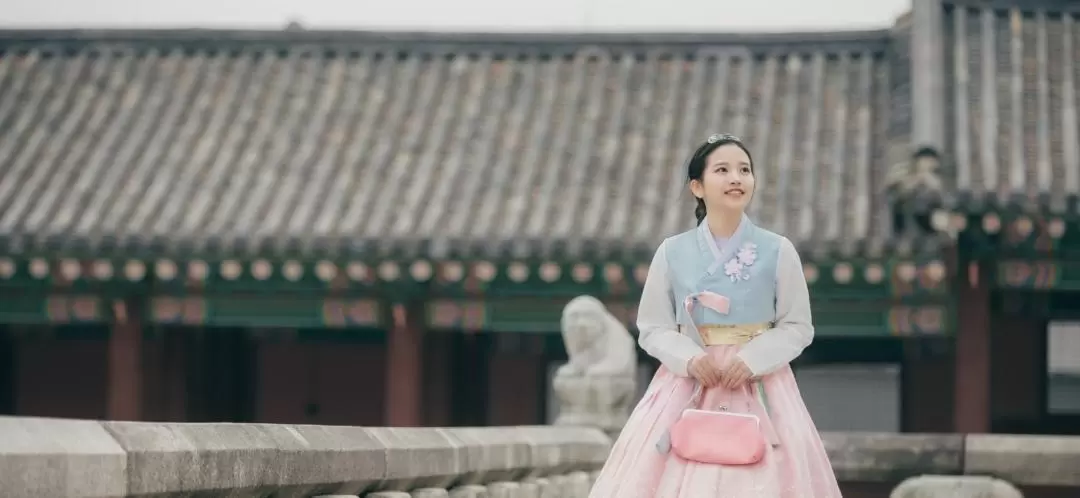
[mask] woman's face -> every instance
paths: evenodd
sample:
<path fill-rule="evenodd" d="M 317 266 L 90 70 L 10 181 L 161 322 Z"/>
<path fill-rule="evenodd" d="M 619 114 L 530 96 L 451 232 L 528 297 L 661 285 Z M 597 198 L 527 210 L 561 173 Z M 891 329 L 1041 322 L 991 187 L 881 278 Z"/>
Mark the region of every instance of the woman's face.
<path fill-rule="evenodd" d="M 690 187 L 694 196 L 705 200 L 707 212 L 728 211 L 743 211 L 751 199 L 755 188 L 755 179 L 752 172 L 749 156 L 738 145 L 726 144 L 712 151 L 706 158 L 705 166 L 701 180 L 690 181 Z"/>

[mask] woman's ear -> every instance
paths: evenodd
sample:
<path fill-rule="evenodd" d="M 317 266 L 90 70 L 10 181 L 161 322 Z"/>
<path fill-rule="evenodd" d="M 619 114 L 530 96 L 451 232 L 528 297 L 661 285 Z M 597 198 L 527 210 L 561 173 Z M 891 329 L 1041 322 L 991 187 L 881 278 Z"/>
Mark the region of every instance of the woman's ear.
<path fill-rule="evenodd" d="M 703 199 L 705 194 L 704 191 L 704 186 L 700 180 L 694 179 L 689 182 L 689 187 L 692 194 L 696 199 Z"/>

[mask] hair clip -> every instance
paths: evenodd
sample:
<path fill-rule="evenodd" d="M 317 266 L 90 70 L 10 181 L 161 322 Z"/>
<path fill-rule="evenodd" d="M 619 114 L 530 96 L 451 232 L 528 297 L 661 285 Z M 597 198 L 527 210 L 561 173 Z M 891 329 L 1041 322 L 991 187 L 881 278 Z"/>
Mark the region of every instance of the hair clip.
<path fill-rule="evenodd" d="M 724 133 L 726 134 L 714 134 L 708 137 L 707 143 L 712 144 L 721 141 L 729 141 L 740 142 L 739 138 L 733 135 Z"/>

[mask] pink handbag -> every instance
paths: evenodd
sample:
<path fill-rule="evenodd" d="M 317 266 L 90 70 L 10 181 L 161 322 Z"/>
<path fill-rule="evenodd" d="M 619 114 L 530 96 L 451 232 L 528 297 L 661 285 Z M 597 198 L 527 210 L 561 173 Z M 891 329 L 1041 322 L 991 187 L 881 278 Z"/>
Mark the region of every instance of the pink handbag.
<path fill-rule="evenodd" d="M 670 430 L 670 446 L 678 456 L 686 460 L 707 464 L 730 465 L 751 465 L 761 461 L 766 451 L 767 441 L 758 416 L 748 413 L 731 412 L 726 409 L 719 411 L 704 410 L 695 408 L 686 408 Z M 690 401 L 695 404 L 695 398 L 700 398 L 702 392 L 699 386 Z"/>

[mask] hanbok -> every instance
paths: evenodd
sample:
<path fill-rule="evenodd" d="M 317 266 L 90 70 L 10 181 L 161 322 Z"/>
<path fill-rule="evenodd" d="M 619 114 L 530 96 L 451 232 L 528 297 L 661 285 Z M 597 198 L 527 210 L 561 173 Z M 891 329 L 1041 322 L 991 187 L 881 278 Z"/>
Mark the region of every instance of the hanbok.
<path fill-rule="evenodd" d="M 639 342 L 643 349 L 662 363 L 619 436 L 590 493 L 590 498 L 838 498 L 842 496 L 822 442 L 802 399 L 789 364 L 813 340 L 808 290 L 799 256 L 790 240 L 756 226 L 745 216 L 729 240 L 715 240 L 705 222 L 697 228 L 667 239 L 657 249 L 649 270 L 638 311 Z M 688 360 L 704 352 L 714 357 L 723 365 L 737 355 L 755 375 L 749 389 L 729 390 L 720 385 L 703 391 L 702 409 L 714 410 L 724 406 L 746 406 L 760 418 L 770 443 L 761 462 L 746 466 L 726 466 L 688 462 L 662 447 L 668 430 L 688 405 L 696 382 L 687 375 Z M 702 293 L 724 296 L 728 305 L 723 311 L 701 305 L 683 306 Z"/>

